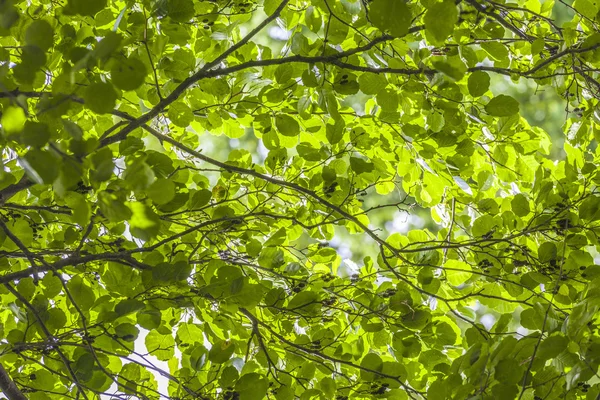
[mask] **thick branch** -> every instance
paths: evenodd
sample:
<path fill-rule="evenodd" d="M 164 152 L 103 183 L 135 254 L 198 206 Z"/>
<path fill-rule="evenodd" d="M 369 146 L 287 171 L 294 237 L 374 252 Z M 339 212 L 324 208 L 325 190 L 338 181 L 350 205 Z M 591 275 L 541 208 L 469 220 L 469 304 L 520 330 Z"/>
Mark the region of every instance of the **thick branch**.
<path fill-rule="evenodd" d="M 105 260 L 112 260 L 116 261 L 123 260 L 139 269 L 144 269 L 144 267 L 135 262 L 128 252 L 120 253 L 109 252 L 109 253 L 94 254 L 82 256 L 75 256 L 62 259 L 52 264 L 47 264 L 39 266 L 35 268 L 27 268 L 20 271 L 5 274 L 0 276 L 0 284 L 4 284 L 28 277 L 35 273 L 39 273 L 59 270 L 69 266 L 74 266 L 84 264 L 89 262 Z"/>
<path fill-rule="evenodd" d="M 27 398 L 20 390 L 16 385 L 4 367 L 0 363 L 0 387 L 2 394 L 6 396 L 10 400 L 27 400 Z"/>
<path fill-rule="evenodd" d="M 28 179 L 28 178 L 25 174 L 19 182 L 8 186 L 0 191 L 0 206 L 4 205 L 9 199 L 21 191 L 26 189 L 34 185 L 35 183 Z"/>

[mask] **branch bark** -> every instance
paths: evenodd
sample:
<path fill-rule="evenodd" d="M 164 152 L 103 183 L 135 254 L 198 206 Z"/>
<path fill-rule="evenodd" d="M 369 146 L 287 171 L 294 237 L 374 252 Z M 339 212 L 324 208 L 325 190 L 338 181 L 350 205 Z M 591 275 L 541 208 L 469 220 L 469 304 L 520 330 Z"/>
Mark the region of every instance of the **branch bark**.
<path fill-rule="evenodd" d="M 8 186 L 0 191 L 0 206 L 4 205 L 9 199 L 21 191 L 26 189 L 34 185 L 34 182 L 28 179 L 26 175 L 24 175 L 19 182 Z"/>
<path fill-rule="evenodd" d="M 9 399 L 7 400 L 27 400 L 27 398 L 16 385 L 2 364 L 0 364 L 0 390 L 3 392 L 1 393 Z"/>

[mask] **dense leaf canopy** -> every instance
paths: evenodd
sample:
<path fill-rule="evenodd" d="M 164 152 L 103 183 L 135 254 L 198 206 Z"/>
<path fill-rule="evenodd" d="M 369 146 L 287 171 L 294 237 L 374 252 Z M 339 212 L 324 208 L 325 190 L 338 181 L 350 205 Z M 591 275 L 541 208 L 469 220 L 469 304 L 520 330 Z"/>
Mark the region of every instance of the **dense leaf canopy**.
<path fill-rule="evenodd" d="M 600 4 L 594 0 L 496 0 L 204 0 L 0 0 L 0 88 L 2 168 L 0 176 L 0 389 L 8 399 L 264 399 L 597 399 L 600 394 L 600 313 L 600 266 L 596 265 L 600 214 L 599 174 Z M 560 138 L 526 122 L 523 102 L 543 91 L 556 93 L 566 114 Z M 398 214 L 429 219 L 424 228 L 393 229 L 388 222 Z"/>

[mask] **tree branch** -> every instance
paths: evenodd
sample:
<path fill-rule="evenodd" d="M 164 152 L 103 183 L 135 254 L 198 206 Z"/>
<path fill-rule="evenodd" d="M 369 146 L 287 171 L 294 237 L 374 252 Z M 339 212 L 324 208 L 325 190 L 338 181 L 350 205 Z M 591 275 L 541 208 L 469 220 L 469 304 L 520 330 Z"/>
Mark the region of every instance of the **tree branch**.
<path fill-rule="evenodd" d="M 499 15 L 487 9 L 487 7 L 480 4 L 475 0 L 466 0 L 470 5 L 480 12 L 494 19 L 503 26 L 520 37 L 528 41 L 532 41 L 533 39 L 525 33 L 518 29 L 518 28 L 511 24 Z"/>
<path fill-rule="evenodd" d="M 8 186 L 0 191 L 0 206 L 4 205 L 9 199 L 21 191 L 26 189 L 34 185 L 35 183 L 28 179 L 28 178 L 25 174 L 19 182 Z"/>
<path fill-rule="evenodd" d="M 227 171 L 255 177 L 280 186 L 289 188 L 308 196 L 329 209 L 336 212 L 357 225 L 375 241 L 392 252 L 397 256 L 401 256 L 399 250 L 395 248 L 375 234 L 370 228 L 365 225 L 355 216 L 345 211 L 340 207 L 330 202 L 317 194 L 313 191 L 296 184 L 257 172 L 253 170 L 239 167 L 224 163 L 209 157 L 190 148 L 169 136 L 164 135 L 147 125 L 140 126 L 158 139 L 162 140 L 187 153 L 201 160 L 221 168 Z"/>
<path fill-rule="evenodd" d="M 0 366 L 0 388 L 3 394 L 10 400 L 27 400 L 27 398 L 20 390 L 10 376 L 1 363 Z"/>
<path fill-rule="evenodd" d="M 234 52 L 249 42 L 249 40 L 267 25 L 278 17 L 289 1 L 290 0 L 283 0 L 273 14 L 268 17 L 236 44 L 229 48 L 214 60 L 206 64 L 198 71 L 186 79 L 173 90 L 170 94 L 144 115 L 132 121 L 117 134 L 101 141 L 99 148 L 123 139 L 131 132 L 151 120 L 165 110 L 167 106 L 176 101 L 187 89 L 200 80 L 210 76 L 208 72 L 223 61 Z"/>
<path fill-rule="evenodd" d="M 16 297 L 32 314 L 38 323 L 42 331 L 48 340 L 55 340 L 54 336 L 50 332 L 38 312 L 32 304 L 26 299 L 10 284 L 6 283 L 4 285 L 8 291 Z M 77 389 L 83 398 L 87 400 L 88 398 L 85 393 L 84 388 L 71 366 L 71 362 L 60 348 L 56 347 L 55 349 Z"/>

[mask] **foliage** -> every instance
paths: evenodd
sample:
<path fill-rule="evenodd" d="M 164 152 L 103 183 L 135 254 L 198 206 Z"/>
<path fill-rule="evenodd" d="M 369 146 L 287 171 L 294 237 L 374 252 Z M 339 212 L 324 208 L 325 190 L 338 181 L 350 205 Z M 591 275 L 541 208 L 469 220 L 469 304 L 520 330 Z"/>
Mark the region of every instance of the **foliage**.
<path fill-rule="evenodd" d="M 0 3 L 0 81 L 2 168 L 0 174 L 0 388 L 9 400 L 18 399 L 311 399 L 596 399 L 600 394 L 600 340 L 597 317 L 600 306 L 600 267 L 595 264 L 600 203 L 597 147 L 600 50 L 598 4 L 591 0 L 555 1 L 423 0 L 273 0 L 238 2 L 219 0 L 5 0 Z M 497 81 L 548 89 L 563 97 L 569 115 L 564 126 L 564 159 L 550 158 L 551 138 L 519 115 L 522 106 L 514 95 L 493 93 Z M 437 227 L 400 234 L 373 223 L 372 215 L 383 210 L 412 212 L 417 206 L 429 211 Z M 334 243 L 355 237 L 354 259 L 343 259 Z M 266 35 L 272 28 L 289 35 L 281 50 Z M 225 159 L 213 145 L 217 136 L 232 139 Z"/>

